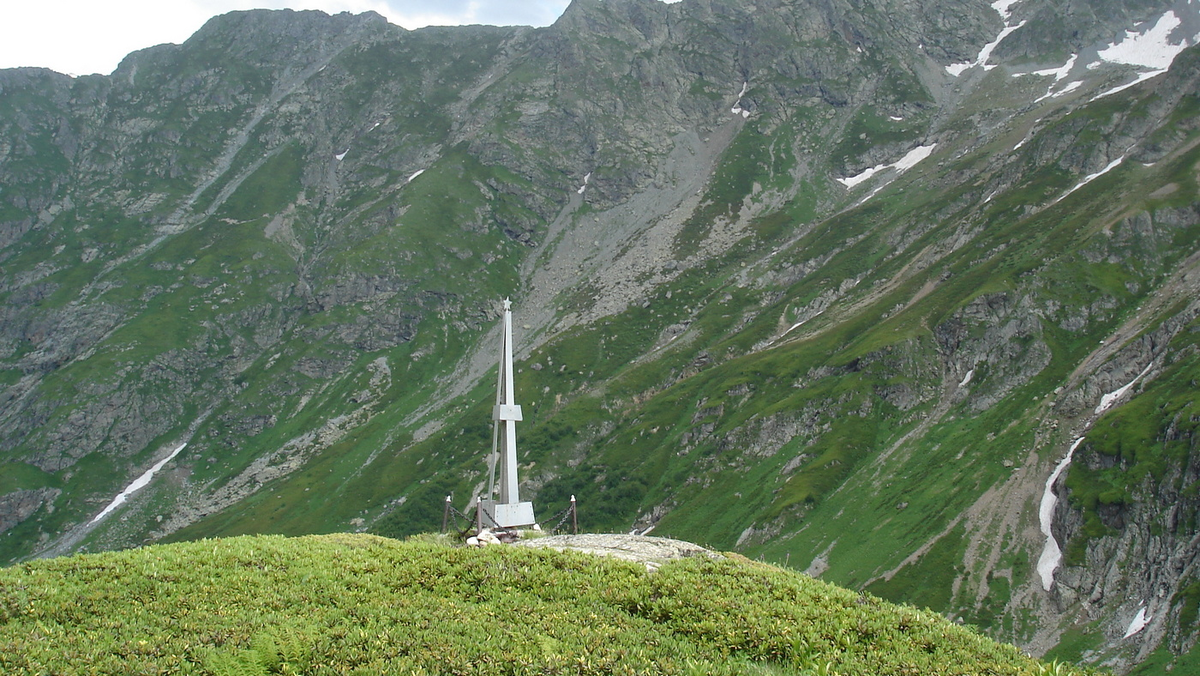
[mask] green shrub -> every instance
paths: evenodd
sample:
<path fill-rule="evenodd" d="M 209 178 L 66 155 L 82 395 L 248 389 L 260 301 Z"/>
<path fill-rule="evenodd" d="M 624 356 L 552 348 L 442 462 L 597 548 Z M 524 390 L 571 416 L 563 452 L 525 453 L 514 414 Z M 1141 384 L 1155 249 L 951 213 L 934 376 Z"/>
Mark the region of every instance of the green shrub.
<path fill-rule="evenodd" d="M 740 557 L 675 560 L 650 573 L 642 564 L 568 552 L 516 547 L 457 548 L 437 538 L 419 537 L 405 543 L 375 536 L 341 534 L 295 538 L 263 536 L 201 541 L 33 562 L 0 570 L 0 672 L 7 674 L 145 673 L 150 674 L 906 674 L 1029 674 L 1071 672 L 1062 666 L 1049 667 L 930 612 L 899 606 Z"/>

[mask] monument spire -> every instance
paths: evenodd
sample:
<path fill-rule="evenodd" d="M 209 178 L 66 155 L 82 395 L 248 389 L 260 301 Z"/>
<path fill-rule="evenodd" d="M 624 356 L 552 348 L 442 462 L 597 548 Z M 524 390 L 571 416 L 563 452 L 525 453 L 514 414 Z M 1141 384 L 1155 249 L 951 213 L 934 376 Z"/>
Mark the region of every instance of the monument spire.
<path fill-rule="evenodd" d="M 508 528 L 535 525 L 532 502 L 522 502 L 519 495 L 518 468 L 516 438 L 516 423 L 522 420 L 521 406 L 516 403 L 513 380 L 512 333 L 511 301 L 506 298 L 503 302 L 504 310 L 496 403 L 493 410 L 494 432 L 487 499 L 481 501 L 481 508 L 485 515 L 482 526 Z M 500 466 L 500 479 L 498 500 L 496 495 L 495 470 L 497 462 Z"/>

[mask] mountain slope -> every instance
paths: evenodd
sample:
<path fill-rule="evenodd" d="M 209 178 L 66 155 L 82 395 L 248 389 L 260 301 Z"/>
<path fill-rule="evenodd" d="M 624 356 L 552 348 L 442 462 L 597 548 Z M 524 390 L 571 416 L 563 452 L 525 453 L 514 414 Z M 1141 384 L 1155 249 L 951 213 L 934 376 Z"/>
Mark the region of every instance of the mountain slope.
<path fill-rule="evenodd" d="M 215 18 L 186 43 L 132 54 L 112 76 L 75 78 L 29 69 L 0 72 L 0 295 L 0 453 L 0 546 L 6 559 L 215 535 L 366 530 L 396 536 L 438 528 L 446 494 L 462 507 L 484 487 L 498 298 L 516 301 L 523 479 L 543 518 L 578 496 L 583 527 L 595 530 L 649 529 L 738 551 L 952 615 L 1033 651 L 1129 669 L 1187 665 L 1196 636 L 1193 477 L 1197 255 L 1197 50 L 1200 16 L 1190 3 L 849 3 L 580 0 L 548 29 L 478 27 L 403 31 L 376 16 L 254 11 Z M 146 487 L 106 518 L 92 522 L 124 487 L 186 443 Z"/>

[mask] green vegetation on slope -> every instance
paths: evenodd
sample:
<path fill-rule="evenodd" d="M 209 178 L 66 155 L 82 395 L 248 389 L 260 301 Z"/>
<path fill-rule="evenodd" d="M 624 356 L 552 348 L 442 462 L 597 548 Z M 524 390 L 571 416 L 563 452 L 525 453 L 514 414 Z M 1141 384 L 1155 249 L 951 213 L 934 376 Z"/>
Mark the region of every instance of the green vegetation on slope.
<path fill-rule="evenodd" d="M 1061 665 L 1044 665 L 929 612 L 898 606 L 742 558 L 715 560 L 696 558 L 668 563 L 652 574 L 643 565 L 576 553 L 514 547 L 454 548 L 427 539 L 402 543 L 365 534 L 288 538 L 265 536 L 211 540 L 33 562 L 0 571 L 0 670 L 7 674 L 84 673 L 277 674 L 614 674 L 1025 674 L 1068 673 Z"/>

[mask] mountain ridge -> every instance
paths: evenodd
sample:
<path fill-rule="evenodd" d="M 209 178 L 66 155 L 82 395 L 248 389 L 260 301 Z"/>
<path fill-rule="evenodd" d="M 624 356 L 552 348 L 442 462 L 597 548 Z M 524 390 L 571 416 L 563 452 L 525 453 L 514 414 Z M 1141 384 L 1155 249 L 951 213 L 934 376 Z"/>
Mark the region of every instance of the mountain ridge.
<path fill-rule="evenodd" d="M 393 536 L 436 527 L 447 494 L 462 504 L 481 490 L 497 297 L 515 299 L 526 491 L 549 510 L 578 494 L 587 528 L 660 532 L 790 564 L 846 585 L 952 614 L 1033 651 L 1143 673 L 1189 664 L 1196 603 L 1189 540 L 1195 318 L 1197 49 L 1200 17 L 1187 2 L 1058 8 L 1054 3 L 883 3 L 577 2 L 550 28 L 394 29 L 372 16 L 250 12 L 215 18 L 185 44 L 132 54 L 113 75 L 69 79 L 43 71 L 0 71 L 0 387 L 2 558 L 251 532 L 309 533 L 361 528 Z M 1038 507 L 1047 494 L 1059 498 L 1048 528 L 1064 554 L 1046 591 L 1036 563 L 1046 543 Z M 88 524 L 126 485 L 186 441 L 189 446 L 113 516 Z M 1170 69 L 1119 61 L 1139 39 L 1171 57 Z M 1080 436 L 1073 460 L 1049 491 L 1044 482 Z M 1156 552 L 1147 567 L 1108 567 L 1141 551 Z M 1151 619 L 1137 634 L 1124 636 L 1140 602 Z M 272 48 L 289 35 L 309 36 L 293 53 Z"/>

